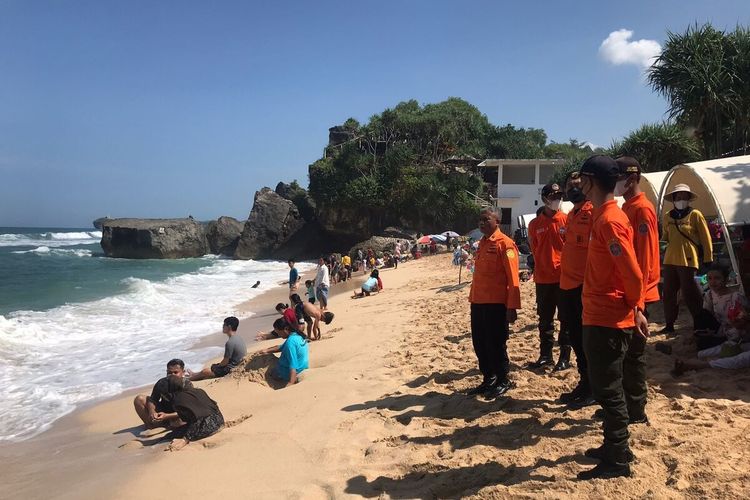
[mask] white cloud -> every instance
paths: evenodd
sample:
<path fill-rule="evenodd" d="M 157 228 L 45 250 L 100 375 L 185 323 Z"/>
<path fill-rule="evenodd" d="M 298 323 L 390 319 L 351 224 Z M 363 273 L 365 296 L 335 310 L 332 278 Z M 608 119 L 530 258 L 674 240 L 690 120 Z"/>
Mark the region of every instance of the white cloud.
<path fill-rule="evenodd" d="M 634 41 L 630 41 L 634 31 L 622 29 L 610 33 L 606 39 L 602 42 L 599 48 L 599 54 L 608 62 L 614 65 L 618 65 L 631 64 L 636 65 L 644 69 L 650 66 L 661 51 L 661 46 L 657 41 L 644 39 Z"/>

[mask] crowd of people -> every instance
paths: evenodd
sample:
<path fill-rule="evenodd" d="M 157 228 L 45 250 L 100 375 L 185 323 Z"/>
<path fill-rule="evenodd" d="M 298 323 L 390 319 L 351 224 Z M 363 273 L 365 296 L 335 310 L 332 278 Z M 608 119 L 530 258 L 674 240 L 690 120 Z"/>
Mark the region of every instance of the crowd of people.
<path fill-rule="evenodd" d="M 703 214 L 689 205 L 696 197 L 688 185 L 678 184 L 664 198 L 673 206 L 662 227 L 667 250 L 661 259 L 658 219 L 654 208 L 640 189 L 641 166 L 635 158 L 595 155 L 586 160 L 579 171 L 570 173 L 562 186 L 549 183 L 541 192 L 542 207 L 528 228 L 528 242 L 532 255 L 539 337 L 539 358 L 529 363 L 527 369 L 559 371 L 569 369 L 571 353 L 575 354 L 579 380 L 575 388 L 560 395 L 560 402 L 576 409 L 596 404 L 601 407 L 593 415 L 603 420 L 603 445 L 585 451 L 585 456 L 599 460 L 596 466 L 577 475 L 581 480 L 629 476 L 633 454 L 630 448 L 628 426 L 648 423 L 645 350 L 650 309 L 656 301 L 663 301 L 666 325 L 658 333 L 675 335 L 679 296 L 691 314 L 698 360 L 676 360 L 673 375 L 678 376 L 688 370 L 750 367 L 750 310 L 746 297 L 728 286 L 729 270 L 714 263 L 711 235 Z M 474 256 L 474 272 L 470 294 L 472 339 L 483 381 L 469 392 L 492 400 L 512 389 L 507 348 L 509 324 L 514 322 L 521 304 L 518 246 L 498 229 L 498 215 L 490 208 L 481 213 L 478 226 L 483 235 Z M 709 290 L 702 296 L 696 278 L 699 270 L 707 276 Z M 559 319 L 557 363 L 553 358 L 556 311 Z M 560 211 L 563 198 L 574 204 L 568 215 Z M 457 251 L 454 260 L 471 258 Z M 624 197 L 622 208 L 618 207 L 616 196 Z"/>

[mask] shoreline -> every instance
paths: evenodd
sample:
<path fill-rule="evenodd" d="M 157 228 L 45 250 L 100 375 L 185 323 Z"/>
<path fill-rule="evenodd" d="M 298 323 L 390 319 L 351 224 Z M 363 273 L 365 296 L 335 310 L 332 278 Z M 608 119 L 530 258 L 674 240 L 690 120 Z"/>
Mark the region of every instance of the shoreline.
<path fill-rule="evenodd" d="M 150 392 L 152 384 L 127 389 L 114 396 L 82 402 L 72 411 L 54 421 L 48 429 L 37 435 L 23 441 L 3 443 L 0 447 L 0 461 L 5 465 L 5 475 L 13 480 L 0 482 L 0 498 L 44 498 L 50 493 L 38 485 L 38 474 L 42 474 L 66 491 L 61 497 L 84 498 L 88 483 L 80 475 L 80 468 L 85 468 L 96 478 L 91 484 L 103 483 L 113 487 L 124 479 L 111 470 L 116 461 L 117 466 L 139 466 L 136 455 L 122 456 L 118 449 L 122 440 L 121 434 L 131 433 L 139 429 L 139 420 L 130 403 L 128 410 L 133 413 L 123 415 L 122 421 L 131 423 L 112 433 L 97 431 L 91 432 L 91 420 L 86 416 L 98 408 L 124 401 L 130 402 L 137 394 Z M 238 303 L 235 309 L 251 315 L 241 319 L 238 332 L 246 342 L 250 353 L 258 347 L 254 337 L 258 331 L 270 331 L 273 321 L 278 316 L 273 307 L 279 302 L 288 303 L 288 285 L 275 283 L 271 287 L 256 296 Z M 207 347 L 222 347 L 226 339 L 218 327 L 215 332 L 204 335 L 194 341 L 187 350 L 193 351 Z M 303 280 L 314 278 L 315 269 L 299 273 Z M 332 291 L 331 298 L 344 291 L 337 285 Z M 72 456 L 74 464 L 70 464 L 63 458 Z M 209 358 L 204 361 L 205 366 L 217 358 Z M 216 319 L 218 325 L 223 318 Z"/>

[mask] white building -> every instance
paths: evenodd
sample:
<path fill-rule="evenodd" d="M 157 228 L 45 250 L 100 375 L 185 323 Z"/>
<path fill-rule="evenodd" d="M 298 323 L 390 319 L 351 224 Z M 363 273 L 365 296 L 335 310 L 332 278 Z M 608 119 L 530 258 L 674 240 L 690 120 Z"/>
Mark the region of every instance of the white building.
<path fill-rule="evenodd" d="M 518 226 L 518 216 L 535 213 L 541 205 L 541 190 L 544 185 L 550 182 L 556 169 L 564 165 L 566 160 L 554 159 L 486 159 L 477 166 L 485 168 L 485 181 L 492 177 L 492 170 L 497 169 L 497 190 L 495 202 L 501 213 L 501 230 L 512 237 Z"/>

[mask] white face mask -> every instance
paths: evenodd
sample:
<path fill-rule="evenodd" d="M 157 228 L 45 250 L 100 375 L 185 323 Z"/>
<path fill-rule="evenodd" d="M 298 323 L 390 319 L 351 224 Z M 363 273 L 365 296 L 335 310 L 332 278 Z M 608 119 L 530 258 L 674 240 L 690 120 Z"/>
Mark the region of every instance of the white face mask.
<path fill-rule="evenodd" d="M 614 195 L 617 196 L 623 196 L 626 191 L 626 187 L 625 186 L 627 182 L 627 179 L 624 179 L 617 181 L 616 185 L 614 189 Z"/>
<path fill-rule="evenodd" d="M 689 202 L 685 200 L 681 200 L 680 201 L 676 201 L 675 200 L 674 205 L 677 210 L 683 210 L 688 207 Z"/>
<path fill-rule="evenodd" d="M 559 200 L 552 200 L 548 201 L 546 205 L 550 209 L 554 211 L 559 211 L 561 206 L 562 200 L 557 199 Z"/>

